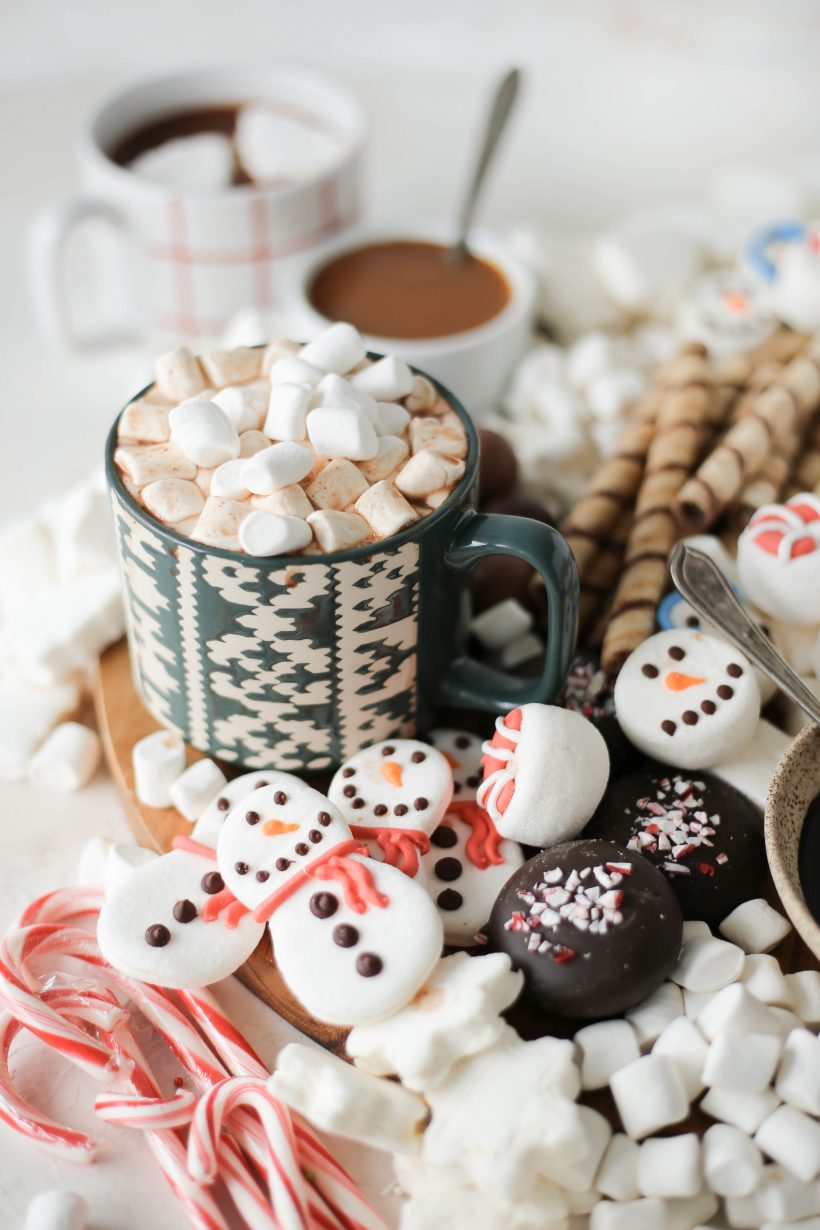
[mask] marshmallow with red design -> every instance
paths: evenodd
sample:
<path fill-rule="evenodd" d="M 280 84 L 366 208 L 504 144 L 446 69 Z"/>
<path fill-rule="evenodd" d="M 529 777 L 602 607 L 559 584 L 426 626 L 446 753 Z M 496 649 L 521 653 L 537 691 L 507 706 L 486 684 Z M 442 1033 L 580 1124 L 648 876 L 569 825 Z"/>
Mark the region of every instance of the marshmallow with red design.
<path fill-rule="evenodd" d="M 582 830 L 602 798 L 609 778 L 609 755 L 605 741 L 596 728 L 580 715 L 559 707 L 530 702 L 497 719 L 495 735 L 483 747 L 484 779 L 477 793 L 478 803 L 487 810 L 500 835 L 541 848 L 572 839 Z"/>
<path fill-rule="evenodd" d="M 741 582 L 750 599 L 766 614 L 776 619 L 805 627 L 820 624 L 820 496 L 809 491 L 794 496 L 784 504 L 765 505 L 757 511 L 738 540 L 738 568 Z"/>

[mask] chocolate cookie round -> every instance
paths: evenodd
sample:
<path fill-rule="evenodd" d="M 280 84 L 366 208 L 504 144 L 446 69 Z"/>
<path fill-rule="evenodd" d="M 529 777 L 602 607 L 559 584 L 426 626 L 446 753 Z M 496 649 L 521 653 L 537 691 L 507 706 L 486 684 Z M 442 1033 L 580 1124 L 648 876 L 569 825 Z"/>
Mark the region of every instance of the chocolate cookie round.
<path fill-rule="evenodd" d="M 733 787 L 707 772 L 682 770 L 651 761 L 639 771 L 611 782 L 596 812 L 583 832 L 584 837 L 609 839 L 641 853 L 665 874 L 681 905 L 684 918 L 704 920 L 714 927 L 740 903 L 760 894 L 766 866 L 760 815 L 756 807 Z"/>
<path fill-rule="evenodd" d="M 610 754 L 611 776 L 615 777 L 634 771 L 646 758 L 631 742 L 623 731 L 615 715 L 614 682 L 602 669 L 598 655 L 588 651 L 581 651 L 572 660 L 563 691 L 556 703 L 585 717 L 595 725 L 605 740 Z"/>
<path fill-rule="evenodd" d="M 509 954 L 514 966 L 524 973 L 526 998 L 549 1014 L 579 1019 L 604 1018 L 622 1013 L 648 996 L 665 979 L 678 960 L 682 937 L 682 910 L 665 877 L 641 855 L 613 842 L 584 839 L 555 846 L 534 856 L 511 877 L 498 897 L 487 930 L 490 947 Z"/>

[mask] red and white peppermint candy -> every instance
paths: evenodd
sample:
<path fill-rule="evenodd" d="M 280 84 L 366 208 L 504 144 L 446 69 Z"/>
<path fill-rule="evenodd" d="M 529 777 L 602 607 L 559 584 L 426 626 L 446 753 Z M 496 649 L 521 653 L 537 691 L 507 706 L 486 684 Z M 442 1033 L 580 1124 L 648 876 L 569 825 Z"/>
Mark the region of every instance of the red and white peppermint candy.
<path fill-rule="evenodd" d="M 807 491 L 794 496 L 784 504 L 766 505 L 759 509 L 738 541 L 738 567 L 742 584 L 752 601 L 769 616 L 790 623 L 806 626 L 820 623 L 820 497 Z"/>

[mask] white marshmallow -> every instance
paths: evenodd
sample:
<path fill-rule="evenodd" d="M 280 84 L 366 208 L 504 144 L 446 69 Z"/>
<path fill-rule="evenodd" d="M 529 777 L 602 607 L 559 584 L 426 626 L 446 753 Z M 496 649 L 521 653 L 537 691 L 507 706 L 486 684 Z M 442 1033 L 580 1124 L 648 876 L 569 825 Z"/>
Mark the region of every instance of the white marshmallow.
<path fill-rule="evenodd" d="M 268 447 L 271 444 L 269 438 L 261 431 L 251 429 L 240 434 L 240 458 L 248 458 Z"/>
<path fill-rule="evenodd" d="M 330 458 L 345 458 L 355 461 L 366 461 L 375 457 L 379 447 L 377 434 L 369 419 L 359 410 L 349 407 L 332 407 L 326 406 L 312 410 L 307 417 L 307 431 L 312 445 L 319 456 Z"/>
<path fill-rule="evenodd" d="M 343 407 L 359 410 L 374 425 L 378 413 L 375 399 L 346 379 L 334 373 L 329 373 L 322 378 L 315 390 L 314 406 L 320 407 Z"/>
<path fill-rule="evenodd" d="M 595 1179 L 595 1188 L 603 1195 L 613 1200 L 621 1202 L 634 1200 L 640 1196 L 637 1178 L 637 1170 L 640 1145 L 624 1133 L 615 1133 L 611 1138 Z"/>
<path fill-rule="evenodd" d="M 260 373 L 263 351 L 242 344 L 231 348 L 215 348 L 200 353 L 199 360 L 206 377 L 214 388 L 224 388 L 234 385 L 244 384 L 257 378 Z"/>
<path fill-rule="evenodd" d="M 231 140 L 220 132 L 201 132 L 168 140 L 138 155 L 129 165 L 132 171 L 154 182 L 185 191 L 213 191 L 229 187 L 232 183 L 234 158 Z"/>
<path fill-rule="evenodd" d="M 751 954 L 746 957 L 740 979 L 747 990 L 763 1003 L 791 1009 L 791 995 L 784 975 L 779 963 L 775 957 L 765 954 Z"/>
<path fill-rule="evenodd" d="M 387 478 L 391 475 L 406 458 L 409 452 L 409 447 L 405 440 L 390 434 L 380 435 L 378 442 L 378 451 L 372 459 L 359 463 L 359 468 L 369 483 L 375 483 Z"/>
<path fill-rule="evenodd" d="M 636 215 L 597 241 L 593 255 L 594 269 L 604 288 L 613 301 L 625 311 L 649 311 L 656 315 L 664 312 L 694 280 L 701 268 L 703 256 L 700 244 L 692 234 L 661 216 L 649 215 Z"/>
<path fill-rule="evenodd" d="M 172 783 L 169 792 L 172 805 L 189 821 L 198 820 L 205 808 L 220 792 L 226 784 L 226 778 L 216 763 L 208 758 L 204 758 L 193 763 Z"/>
<path fill-rule="evenodd" d="M 794 1029 L 786 1039 L 775 1085 L 776 1093 L 792 1107 L 820 1117 L 820 1038 L 806 1029 Z"/>
<path fill-rule="evenodd" d="M 18 780 L 24 777 L 31 758 L 56 724 L 73 713 L 80 704 L 81 689 L 75 681 L 69 681 L 47 688 L 37 687 L 8 678 L 0 681 L 0 780 Z"/>
<path fill-rule="evenodd" d="M 435 408 L 438 401 L 438 395 L 434 386 L 426 377 L 416 375 L 411 391 L 405 399 L 405 405 L 410 412 L 415 414 L 420 413 L 435 412 Z"/>
<path fill-rule="evenodd" d="M 322 177 L 343 153 L 342 138 L 334 129 L 317 124 L 273 103 L 253 102 L 240 106 L 235 127 L 234 140 L 238 159 L 250 178 L 259 183 L 291 182 Z"/>
<path fill-rule="evenodd" d="M 255 495 L 267 495 L 277 490 L 299 482 L 309 474 L 314 464 L 313 454 L 307 445 L 294 442 L 282 442 L 270 446 L 247 460 L 243 470 L 243 480 L 247 489 Z"/>
<path fill-rule="evenodd" d="M 701 1012 L 705 1007 L 714 997 L 715 993 L 709 992 L 697 992 L 684 989 L 683 993 L 684 1013 L 687 1018 L 696 1022 Z"/>
<path fill-rule="evenodd" d="M 698 1015 L 698 1024 L 705 1037 L 712 1042 L 720 1033 L 739 1034 L 772 1034 L 776 1036 L 780 1033 L 778 1021 L 769 1008 L 757 1001 L 742 984 L 736 983 L 719 990 Z"/>
<path fill-rule="evenodd" d="M 382 480 L 371 487 L 356 502 L 355 508 L 367 522 L 378 538 L 386 538 L 401 531 L 418 520 L 418 514 L 390 481 Z"/>
<path fill-rule="evenodd" d="M 299 517 L 306 520 L 314 510 L 312 505 L 303 488 L 297 484 L 292 484 L 276 491 L 267 496 L 252 496 L 251 501 L 253 508 L 285 516 Z"/>
<path fill-rule="evenodd" d="M 581 1053 L 581 1075 L 582 1089 L 587 1090 L 599 1089 L 607 1086 L 612 1075 L 620 1068 L 638 1059 L 640 1054 L 634 1031 L 627 1021 L 617 1019 L 594 1023 L 579 1030 L 575 1035 L 574 1040 Z"/>
<path fill-rule="evenodd" d="M 638 371 L 627 368 L 620 368 L 599 374 L 589 383 L 586 393 L 586 402 L 590 412 L 595 419 L 603 423 L 609 423 L 621 419 L 629 407 L 633 405 L 645 389 L 646 381 Z"/>
<path fill-rule="evenodd" d="M 184 771 L 186 755 L 184 743 L 178 733 L 167 730 L 158 730 L 138 741 L 133 747 L 132 754 L 135 793 L 141 803 L 154 808 L 162 808 L 172 806 L 171 787 Z"/>
<path fill-rule="evenodd" d="M 416 453 L 425 448 L 452 458 L 463 459 L 467 457 L 468 445 L 467 438 L 457 419 L 456 423 L 445 422 L 443 418 L 427 417 L 412 418 L 409 427 L 409 434 L 412 453 Z"/>
<path fill-rule="evenodd" d="M 749 1197 L 726 1197 L 724 1201 L 724 1210 L 727 1222 L 730 1226 L 739 1230 L 756 1230 L 764 1224 L 765 1216 L 760 1208 L 756 1197 L 756 1193 L 752 1193 Z"/>
<path fill-rule="evenodd" d="M 179 445 L 185 455 L 199 466 L 212 468 L 239 456 L 240 446 L 238 433 L 223 410 L 212 401 L 186 401 L 169 413 L 172 441 Z"/>
<path fill-rule="evenodd" d="M 394 480 L 396 487 L 405 495 L 416 499 L 427 496 L 458 481 L 463 476 L 465 467 L 463 461 L 456 461 L 427 449 L 422 449 L 414 454 L 397 474 Z"/>
<path fill-rule="evenodd" d="M 672 1021 L 659 1036 L 652 1049 L 654 1054 L 665 1054 L 675 1065 L 682 1079 L 689 1101 L 693 1101 L 703 1092 L 704 1084 L 701 1075 L 708 1050 L 708 1045 L 694 1022 L 685 1016 L 681 1016 Z"/>
<path fill-rule="evenodd" d="M 772 1013 L 777 1019 L 780 1031 L 781 1039 L 785 1040 L 792 1031 L 801 1029 L 803 1024 L 798 1016 L 789 1009 L 777 1006 L 771 1004 L 770 1009 Z"/>
<path fill-rule="evenodd" d="M 767 1088 L 774 1075 L 780 1057 L 782 1045 L 779 1037 L 763 1034 L 719 1034 L 711 1043 L 704 1065 L 702 1079 L 706 1085 L 749 1093 L 761 1092 Z"/>
<path fill-rule="evenodd" d="M 734 1126 L 749 1135 L 753 1134 L 764 1120 L 780 1105 L 780 1098 L 770 1089 L 757 1093 L 744 1093 L 739 1091 L 713 1087 L 707 1091 L 700 1103 L 700 1109 L 711 1117 Z"/>
<path fill-rule="evenodd" d="M 379 402 L 396 402 L 409 395 L 413 392 L 415 377 L 405 361 L 397 356 L 386 356 L 351 376 L 353 384 Z"/>
<path fill-rule="evenodd" d="M 326 552 L 331 552 L 347 550 L 359 545 L 369 537 L 370 530 L 366 521 L 356 513 L 330 510 L 322 510 L 309 514 L 306 519 L 320 547 Z"/>
<path fill-rule="evenodd" d="M 256 557 L 265 557 L 291 554 L 302 550 L 312 541 L 312 532 L 310 526 L 300 518 L 279 515 L 261 510 L 254 510 L 241 522 L 238 533 L 240 545 L 247 554 Z"/>
<path fill-rule="evenodd" d="M 683 1014 L 684 1001 L 680 988 L 670 982 L 664 982 L 646 999 L 627 1012 L 625 1016 L 634 1029 L 641 1049 L 646 1049 L 654 1043 L 666 1027 Z"/>
<path fill-rule="evenodd" d="M 502 647 L 499 656 L 500 663 L 504 668 L 512 670 L 523 664 L 542 657 L 545 647 L 540 637 L 531 632 L 527 632 L 515 638 Z"/>
<path fill-rule="evenodd" d="M 0 603 L 4 610 L 21 600 L 48 590 L 55 583 L 58 562 L 55 558 L 53 535 L 49 526 L 43 517 L 36 515 L 9 522 L 0 528 Z"/>
<path fill-rule="evenodd" d="M 798 1221 L 803 1230 L 812 1230 L 811 1226 L 803 1220 L 820 1213 L 820 1186 L 815 1182 L 808 1183 L 796 1178 L 778 1165 L 767 1165 L 764 1170 L 762 1178 L 755 1194 L 759 1206 L 765 1217 L 778 1224 L 778 1230 L 783 1224 Z"/>
<path fill-rule="evenodd" d="M 772 309 L 782 322 L 799 332 L 812 333 L 820 328 L 820 261 L 816 252 L 805 242 L 786 245 L 780 261 L 778 275 L 770 288 L 770 299 Z M 811 238 L 816 242 L 816 229 Z"/>
<path fill-rule="evenodd" d="M 665 1218 L 664 1230 L 696 1230 L 697 1224 L 707 1222 L 718 1212 L 719 1204 L 718 1199 L 704 1187 L 700 1192 L 693 1196 L 681 1199 L 665 1200 L 664 1205 Z"/>
<path fill-rule="evenodd" d="M 210 478 L 208 494 L 229 499 L 241 501 L 248 496 L 248 490 L 244 481 L 244 468 L 247 460 L 241 456 L 224 463 L 213 470 Z"/>
<path fill-rule="evenodd" d="M 806 1025 L 815 1026 L 820 1026 L 820 972 L 815 970 L 808 970 L 786 975 L 786 982 L 791 996 L 792 1006 L 796 1014 Z"/>
<path fill-rule="evenodd" d="M 373 424 L 379 436 L 401 436 L 407 427 L 410 420 L 410 413 L 401 405 L 390 402 L 377 402 L 377 413 Z"/>
<path fill-rule="evenodd" d="M 120 418 L 118 430 L 118 439 L 129 439 L 145 443 L 161 443 L 170 440 L 169 407 L 150 402 L 143 398 L 139 398 L 127 405 Z"/>
<path fill-rule="evenodd" d="M 820 1173 L 820 1122 L 789 1105 L 784 1104 L 771 1113 L 762 1123 L 755 1134 L 755 1141 L 762 1151 L 799 1179 L 809 1183 Z"/>
<path fill-rule="evenodd" d="M 141 487 L 159 480 L 172 478 L 195 479 L 197 471 L 197 464 L 187 456 L 177 443 L 170 441 L 158 444 L 118 446 L 114 455 L 114 462 L 118 468 L 135 487 Z"/>
<path fill-rule="evenodd" d="M 667 1230 L 664 1202 L 658 1198 L 644 1198 L 620 1203 L 601 1201 L 592 1210 L 589 1222 L 590 1230 Z"/>
<path fill-rule="evenodd" d="M 274 362 L 269 370 L 269 379 L 272 387 L 281 383 L 296 384 L 306 384 L 313 388 L 317 386 L 325 374 L 322 369 L 306 361 L 297 354 L 285 354 Z"/>
<path fill-rule="evenodd" d="M 737 754 L 711 767 L 711 772 L 737 789 L 755 804 L 762 812 L 765 808 L 769 787 L 774 770 L 791 743 L 787 735 L 765 719 L 760 719 L 751 738 Z"/>
<path fill-rule="evenodd" d="M 613 1097 L 626 1132 L 635 1139 L 641 1139 L 662 1127 L 678 1122 L 687 1116 L 689 1105 L 682 1079 L 676 1067 L 666 1055 L 649 1054 L 622 1068 L 613 1075 L 610 1082 Z"/>
<path fill-rule="evenodd" d="M 166 524 L 173 525 L 199 515 L 204 505 L 203 495 L 195 483 L 184 479 L 163 479 L 147 485 L 141 492 L 141 498 L 147 510 L 156 518 Z"/>
<path fill-rule="evenodd" d="M 213 402 L 221 408 L 237 432 L 241 435 L 245 431 L 259 429 L 264 419 L 268 401 L 267 384 L 259 385 L 231 386 L 222 389 L 213 396 Z"/>
<path fill-rule="evenodd" d="M 482 612 L 471 620 L 470 629 L 486 650 L 499 650 L 530 630 L 533 624 L 533 617 L 515 598 L 505 599 Z"/>
<path fill-rule="evenodd" d="M 705 1179 L 712 1191 L 721 1196 L 747 1196 L 755 1189 L 763 1171 L 763 1160 L 759 1150 L 752 1140 L 736 1126 L 718 1123 L 711 1126 L 703 1136 L 703 1165 Z"/>
<path fill-rule="evenodd" d="M 57 726 L 34 755 L 28 766 L 28 777 L 33 784 L 63 793 L 71 793 L 83 788 L 93 777 L 100 763 L 101 751 L 99 736 L 90 728 L 75 722 L 67 722 Z"/>
<path fill-rule="evenodd" d="M 298 357 L 326 372 L 344 375 L 356 367 L 366 356 L 366 347 L 361 335 L 351 324 L 339 322 L 332 325 L 309 343 L 302 347 Z"/>
<path fill-rule="evenodd" d="M 154 367 L 156 386 L 160 393 L 173 402 L 179 402 L 202 393 L 208 385 L 199 362 L 188 348 L 183 346 L 170 351 L 158 357 L 155 361 Z"/>
<path fill-rule="evenodd" d="M 271 386 L 268 410 L 264 425 L 265 434 L 272 439 L 282 441 L 303 441 L 306 436 L 306 422 L 307 414 L 313 395 L 313 390 L 308 383 L 278 383 Z"/>
<path fill-rule="evenodd" d="M 702 1179 L 700 1139 L 695 1133 L 677 1135 L 644 1141 L 640 1148 L 637 1167 L 637 1178 L 639 1189 L 643 1195 L 665 1198 L 683 1198 L 697 1195 L 701 1187 Z"/>
<path fill-rule="evenodd" d="M 539 369 L 539 383 L 543 383 L 547 376 L 560 383 L 565 373 L 569 385 L 575 390 L 583 392 L 594 379 L 618 366 L 622 359 L 624 351 L 623 340 L 608 332 L 595 330 L 581 336 L 564 352 L 550 346 L 543 346 Z"/>
<path fill-rule="evenodd" d="M 744 962 L 744 951 L 735 945 L 722 940 L 701 936 L 688 940 L 684 945 L 677 965 L 670 975 L 671 980 L 684 988 L 697 992 L 714 992 L 735 981 L 740 975 Z"/>
<path fill-rule="evenodd" d="M 683 945 L 693 938 L 710 938 L 712 935 L 711 929 L 707 923 L 701 920 L 685 920 L 683 923 L 683 929 L 682 933 Z"/>
<path fill-rule="evenodd" d="M 581 1104 L 578 1108 L 578 1116 L 582 1126 L 584 1141 L 584 1148 L 580 1156 L 572 1160 L 557 1156 L 553 1165 L 547 1164 L 541 1170 L 548 1179 L 560 1184 L 565 1190 L 577 1193 L 586 1193 L 592 1188 L 596 1173 L 613 1133 L 608 1120 L 598 1112 Z"/>
<path fill-rule="evenodd" d="M 307 494 L 314 506 L 318 509 L 343 510 L 356 501 L 368 489 L 368 482 L 358 467 L 345 458 L 334 458 L 320 471 L 307 488 Z"/>
<path fill-rule="evenodd" d="M 773 908 L 761 897 L 744 902 L 734 909 L 721 923 L 719 929 L 726 938 L 739 946 L 746 953 L 765 953 L 775 947 L 791 930 L 791 925 L 785 917 Z"/>
<path fill-rule="evenodd" d="M 64 1189 L 54 1189 L 39 1193 L 31 1202 L 27 1210 L 23 1230 L 85 1230 L 88 1213 L 88 1204 L 82 1196 Z"/>
<path fill-rule="evenodd" d="M 247 503 L 242 503 L 223 497 L 209 496 L 191 535 L 196 540 L 211 546 L 228 550 L 239 550 L 238 532 L 241 522 L 251 513 Z"/>

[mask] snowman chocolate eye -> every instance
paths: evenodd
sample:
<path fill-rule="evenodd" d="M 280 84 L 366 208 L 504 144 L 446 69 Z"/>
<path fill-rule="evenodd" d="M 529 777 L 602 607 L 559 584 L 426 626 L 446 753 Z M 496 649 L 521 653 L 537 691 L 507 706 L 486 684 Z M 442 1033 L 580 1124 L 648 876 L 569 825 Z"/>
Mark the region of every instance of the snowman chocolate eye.
<path fill-rule="evenodd" d="M 699 619 L 695 616 L 689 616 L 686 621 L 686 627 L 693 629 L 699 629 Z"/>
<path fill-rule="evenodd" d="M 392 745 L 385 745 L 381 750 L 381 754 L 386 757 L 394 755 L 395 749 Z"/>
<path fill-rule="evenodd" d="M 668 651 L 669 655 L 673 660 L 678 661 L 682 660 L 685 656 L 685 651 L 677 645 L 670 647 Z"/>
<path fill-rule="evenodd" d="M 275 792 L 274 796 L 274 803 L 279 806 L 284 806 L 287 802 L 287 797 L 286 793 L 280 790 Z"/>
<path fill-rule="evenodd" d="M 743 669 L 739 664 L 731 663 L 727 667 L 727 673 L 730 677 L 737 678 L 743 675 Z"/>
<path fill-rule="evenodd" d="M 411 757 L 411 761 L 416 764 L 421 763 L 426 759 L 426 753 L 419 751 L 415 751 Z"/>
<path fill-rule="evenodd" d="M 651 664 L 646 664 L 641 668 L 643 674 L 648 678 L 653 679 L 658 677 L 659 673 L 658 668 Z"/>

